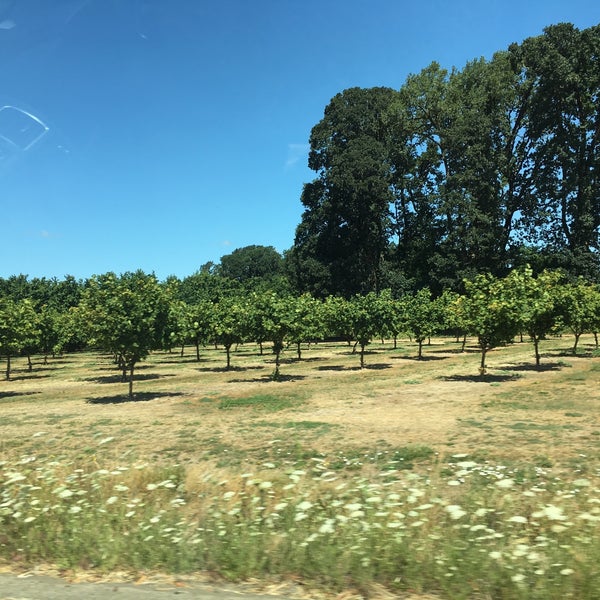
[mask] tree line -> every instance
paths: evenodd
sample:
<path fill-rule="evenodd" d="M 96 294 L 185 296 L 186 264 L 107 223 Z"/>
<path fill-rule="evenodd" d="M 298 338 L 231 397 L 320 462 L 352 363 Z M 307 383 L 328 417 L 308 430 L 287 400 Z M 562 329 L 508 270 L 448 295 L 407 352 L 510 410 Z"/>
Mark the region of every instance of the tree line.
<path fill-rule="evenodd" d="M 428 287 L 438 296 L 445 288 L 463 292 L 463 281 L 485 271 L 501 278 L 515 267 L 530 264 L 537 274 L 547 268 L 562 268 L 573 275 L 600 281 L 600 34 L 600 24 L 581 31 L 568 22 L 547 27 L 542 35 L 524 40 L 496 53 L 491 60 L 477 59 L 449 71 L 434 62 L 419 73 L 410 75 L 399 90 L 384 87 L 348 89 L 336 95 L 325 109 L 323 119 L 311 129 L 309 166 L 317 176 L 304 186 L 301 199 L 304 209 L 287 262 L 294 288 L 322 297 L 332 294 L 346 296 L 385 289 L 412 290 Z"/>
<path fill-rule="evenodd" d="M 262 354 L 265 343 L 274 357 L 273 379 L 280 378 L 281 354 L 292 347 L 297 359 L 302 360 L 302 344 L 334 339 L 343 341 L 357 349 L 361 368 L 365 366 L 366 347 L 374 340 L 408 336 L 418 345 L 417 358 L 423 358 L 423 345 L 433 334 L 453 334 L 465 344 L 468 335 L 474 337 L 481 353 L 480 373 L 485 374 L 487 353 L 493 348 L 511 343 L 517 335 L 526 335 L 532 342 L 536 365 L 540 366 L 539 342 L 554 332 L 569 330 L 574 336 L 574 353 L 582 333 L 594 333 L 597 347 L 600 327 L 600 286 L 581 279 L 570 283 L 560 271 L 545 271 L 536 276 L 528 265 L 501 278 L 488 274 L 480 274 L 464 283 L 464 294 L 448 290 L 436 296 L 427 288 L 395 297 L 391 290 L 355 295 L 349 298 L 333 295 L 318 299 L 309 294 L 298 295 L 258 288 L 251 292 L 196 285 L 196 296 L 190 303 L 182 298 L 189 293 L 184 282 L 173 278 L 161 282 L 154 275 L 138 271 L 118 275 L 111 273 L 95 276 L 76 286 L 72 279 L 33 281 L 28 296 L 23 288 L 20 295 L 0 294 L 0 357 L 6 360 L 5 379 L 11 378 L 11 357 L 27 355 L 32 370 L 31 354 L 42 354 L 46 362 L 49 356 L 69 350 L 88 348 L 101 350 L 111 354 L 125 381 L 129 381 L 129 396 L 133 397 L 134 367 L 153 351 L 195 348 L 196 359 L 201 360 L 201 348 L 209 344 L 223 347 L 225 369 L 232 369 L 232 348 L 241 343 L 257 343 Z M 221 279 L 206 273 L 197 275 L 206 282 Z M 41 287 L 45 281 L 48 294 L 42 298 Z M 13 277 L 13 284 L 28 281 Z"/>

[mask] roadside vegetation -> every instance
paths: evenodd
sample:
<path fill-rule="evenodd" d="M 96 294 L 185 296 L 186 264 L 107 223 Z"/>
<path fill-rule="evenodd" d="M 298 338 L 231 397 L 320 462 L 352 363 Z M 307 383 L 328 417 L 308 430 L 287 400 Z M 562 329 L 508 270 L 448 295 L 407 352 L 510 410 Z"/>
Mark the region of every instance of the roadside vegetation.
<path fill-rule="evenodd" d="M 600 582 L 598 528 L 600 516 L 600 423 L 597 417 L 600 364 L 593 335 L 583 334 L 577 354 L 572 355 L 573 335 L 541 340 L 542 369 L 536 370 L 530 344 L 517 342 L 491 351 L 486 375 L 472 373 L 479 362 L 476 338 L 468 338 L 464 353 L 455 338 L 433 338 L 418 360 L 418 342 L 405 338 L 370 344 L 364 369 L 347 342 L 304 344 L 300 360 L 291 345 L 284 361 L 286 377 L 273 380 L 274 355 L 262 355 L 258 344 L 244 344 L 232 349 L 234 368 L 224 368 L 221 348 L 205 347 L 198 363 L 193 345 L 176 352 L 152 352 L 143 366 L 134 402 L 124 393 L 110 356 L 86 351 L 54 358 L 32 357 L 32 372 L 25 357 L 13 360 L 13 378 L 0 387 L 3 429 L 0 445 L 0 556 L 13 566 L 49 563 L 66 570 L 191 573 L 204 571 L 229 580 L 300 581 L 321 593 L 354 590 L 356 598 L 373 596 L 381 590 L 433 593 L 442 598 L 594 598 Z"/>

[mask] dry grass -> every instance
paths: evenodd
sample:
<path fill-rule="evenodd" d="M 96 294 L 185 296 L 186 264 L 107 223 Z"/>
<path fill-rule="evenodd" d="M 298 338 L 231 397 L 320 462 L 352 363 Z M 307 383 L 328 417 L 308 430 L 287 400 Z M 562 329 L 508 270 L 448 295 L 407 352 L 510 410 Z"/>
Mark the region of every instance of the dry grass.
<path fill-rule="evenodd" d="M 347 506 L 392 484 L 402 494 L 416 494 L 405 502 L 409 508 L 401 549 L 413 539 L 404 567 L 394 558 L 393 565 L 402 578 L 398 591 L 427 590 L 448 598 L 493 597 L 485 592 L 467 595 L 493 579 L 506 598 L 522 598 L 520 580 L 527 573 L 539 586 L 537 598 L 596 597 L 585 592 L 590 565 L 597 564 L 597 546 L 591 547 L 589 533 L 599 517 L 590 506 L 595 499 L 600 453 L 600 426 L 597 407 L 600 396 L 600 358 L 589 337 L 581 341 L 581 355 L 570 355 L 571 337 L 545 341 L 542 369 L 534 369 L 531 345 L 522 342 L 490 353 L 488 375 L 477 376 L 479 358 L 473 345 L 464 354 L 452 339 L 437 339 L 425 349 L 425 360 L 415 360 L 416 347 L 406 340 L 395 350 L 390 343 L 371 345 L 365 370 L 347 345 L 322 343 L 304 350 L 301 362 L 289 348 L 279 381 L 272 381 L 273 358 L 252 345 L 241 346 L 232 356 L 233 369 L 226 372 L 224 352 L 207 347 L 198 363 L 189 348 L 182 358 L 178 353 L 156 353 L 138 368 L 133 403 L 109 357 L 87 352 L 53 359 L 45 366 L 39 357 L 29 373 L 25 359 L 15 361 L 14 380 L 0 382 L 0 459 L 6 467 L 6 505 L 16 512 L 6 522 L 30 544 L 40 530 L 38 554 L 33 555 L 65 562 L 72 540 L 46 557 L 43 544 L 47 527 L 77 526 L 77 519 L 93 513 L 89 526 L 98 525 L 90 552 L 107 536 L 95 517 L 104 518 L 110 505 L 118 531 L 146 532 L 148 516 L 140 513 L 138 528 L 117 511 L 121 505 L 157 512 L 162 497 L 165 507 L 157 513 L 187 533 L 195 520 L 225 519 L 230 513 L 214 507 L 226 498 L 243 503 L 252 487 L 266 504 L 293 508 L 298 493 L 314 501 L 314 511 L 326 509 L 342 488 Z M 573 533 L 561 525 L 547 550 L 547 540 L 527 554 L 533 558 L 547 553 L 554 579 L 522 562 L 523 539 L 535 538 L 541 523 L 532 523 L 531 536 L 511 521 L 556 504 L 571 516 Z M 57 482 L 65 477 L 71 487 L 93 481 L 83 498 L 105 491 L 69 520 L 56 499 Z M 57 469 L 57 480 L 50 476 L 46 500 L 58 514 L 35 512 L 39 507 L 23 497 L 25 491 L 44 493 L 43 486 L 21 486 L 15 470 L 23 469 L 32 477 Z M 360 593 L 352 585 L 337 598 L 398 598 L 382 584 L 393 582 L 375 571 L 364 579 Z M 231 578 L 243 577 L 253 563 L 249 554 L 228 566 L 228 539 L 220 559 L 217 538 L 206 542 Z M 499 537 L 481 535 L 480 506 L 497 512 L 498 528 L 508 518 Z M 307 520 L 280 533 L 307 537 L 319 536 L 324 522 Z M 185 489 L 186 502 L 172 506 L 160 481 L 167 481 L 176 496 Z M 401 530 L 389 529 L 384 512 L 375 512 L 371 519 L 384 518 L 375 540 Z M 264 523 L 259 512 L 233 533 L 243 534 Z M 155 535 L 163 537 L 176 526 L 157 520 Z M 285 491 L 296 473 L 304 473 L 299 491 Z M 511 498 L 497 483 L 508 475 L 509 485 L 519 487 Z M 338 552 L 370 552 L 352 540 Z M 23 561 L 22 548 L 7 554 L 13 567 Z M 182 557 L 182 548 L 173 540 L 172 559 Z M 148 567 L 164 569 L 162 554 Z M 281 586 L 295 581 L 286 570 Z M 493 555 L 503 556 L 500 572 Z M 86 572 L 91 563 L 74 563 Z M 274 580 L 267 574 L 261 589 Z M 126 486 L 112 485 L 121 476 Z M 270 486 L 261 491 L 261 480 Z"/>
<path fill-rule="evenodd" d="M 475 346 L 460 354 L 460 346 L 449 339 L 437 339 L 425 349 L 425 360 L 415 361 L 416 346 L 405 340 L 396 350 L 389 344 L 372 343 L 365 370 L 358 369 L 359 360 L 347 345 L 322 343 L 303 350 L 303 360 L 297 361 L 292 347 L 286 352 L 281 381 L 270 380 L 273 367 L 267 347 L 262 357 L 254 345 L 241 346 L 232 356 L 233 370 L 224 371 L 225 357 L 221 350 L 203 348 L 200 362 L 196 362 L 193 351 L 154 354 L 137 369 L 136 402 L 127 402 L 126 385 L 120 382 L 109 357 L 88 353 L 62 356 L 44 365 L 34 359 L 34 371 L 27 372 L 25 359 L 15 361 L 14 380 L 0 383 L 1 455 L 3 459 L 30 454 L 100 461 L 117 461 L 122 457 L 156 463 L 188 465 L 189 471 L 247 469 L 246 465 L 304 459 L 315 455 L 328 458 L 352 453 L 355 468 L 374 459 L 375 454 L 413 445 L 426 445 L 441 457 L 460 452 L 495 461 L 539 461 L 557 465 L 600 456 L 600 427 L 597 405 L 600 395 L 600 359 L 592 355 L 591 336 L 580 344 L 585 353 L 573 358 L 568 353 L 573 339 L 566 337 L 544 342 L 542 371 L 534 370 L 531 344 L 521 343 L 490 353 L 490 373 L 482 378 L 476 375 L 478 360 Z M 362 462 L 357 459 L 362 451 L 368 455 Z"/>

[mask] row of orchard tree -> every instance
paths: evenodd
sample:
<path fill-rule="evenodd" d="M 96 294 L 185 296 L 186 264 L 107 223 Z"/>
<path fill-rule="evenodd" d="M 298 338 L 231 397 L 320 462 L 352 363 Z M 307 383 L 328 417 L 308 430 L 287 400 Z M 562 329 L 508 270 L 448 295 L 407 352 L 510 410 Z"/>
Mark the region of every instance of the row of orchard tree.
<path fill-rule="evenodd" d="M 487 351 L 510 342 L 519 334 L 528 336 L 533 343 L 536 365 L 540 364 L 539 342 L 554 331 L 569 330 L 574 336 L 574 353 L 582 333 L 594 333 L 597 346 L 600 327 L 600 286 L 585 281 L 565 282 L 560 271 L 545 271 L 535 277 L 529 267 L 512 270 L 504 279 L 482 274 L 465 283 L 465 294 L 446 291 L 435 299 L 428 288 L 396 298 L 388 290 L 345 298 L 331 295 L 322 301 L 306 294 L 300 296 L 267 291 L 199 298 L 193 303 L 182 301 L 177 281 L 159 282 L 155 276 L 141 271 L 119 275 L 109 273 L 88 279 L 71 305 L 36 305 L 34 298 L 0 297 L 0 356 L 6 360 L 6 379 L 10 378 L 12 356 L 28 356 L 31 370 L 31 354 L 51 355 L 75 348 L 95 348 L 111 353 L 129 386 L 129 396 L 133 395 L 134 366 L 155 350 L 166 350 L 193 345 L 199 361 L 201 346 L 215 344 L 224 348 L 226 369 L 231 368 L 231 351 L 238 343 L 253 342 L 260 346 L 269 345 L 275 360 L 274 379 L 280 376 L 281 352 L 293 345 L 300 360 L 302 343 L 331 339 L 343 340 L 359 350 L 361 368 L 365 363 L 365 348 L 374 339 L 395 339 L 408 335 L 418 346 L 418 358 L 422 357 L 423 343 L 433 335 L 442 333 L 475 338 L 481 352 L 480 374 L 485 372 Z"/>

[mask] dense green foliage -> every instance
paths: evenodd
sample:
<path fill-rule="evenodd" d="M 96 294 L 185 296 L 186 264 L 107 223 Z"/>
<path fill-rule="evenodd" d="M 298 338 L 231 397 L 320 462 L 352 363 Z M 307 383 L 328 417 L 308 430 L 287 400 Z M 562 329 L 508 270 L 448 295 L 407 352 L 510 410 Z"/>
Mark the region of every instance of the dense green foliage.
<path fill-rule="evenodd" d="M 430 337 L 439 334 L 476 337 L 481 353 L 480 374 L 486 373 L 486 355 L 493 348 L 511 343 L 518 334 L 527 334 L 534 345 L 536 366 L 540 366 L 539 342 L 550 335 L 566 330 L 575 335 L 574 354 L 582 333 L 594 333 L 597 342 L 600 329 L 600 286 L 582 279 L 570 280 L 562 271 L 544 271 L 536 276 L 528 265 L 511 271 L 505 278 L 483 273 L 463 282 L 464 294 L 448 291 L 435 299 L 428 288 L 394 297 L 390 289 L 378 293 L 356 294 L 349 299 L 331 295 L 322 300 L 310 296 L 258 289 L 250 293 L 242 288 L 222 293 L 221 276 L 206 274 L 195 275 L 200 284 L 191 297 L 201 299 L 189 304 L 177 296 L 183 284 L 171 278 L 164 283 L 140 271 L 117 276 L 113 273 L 93 277 L 82 285 L 80 304 L 62 312 L 44 305 L 35 309 L 34 302 L 26 297 L 17 301 L 8 296 L 0 297 L 0 356 L 7 359 L 7 379 L 10 374 L 10 356 L 40 353 L 46 357 L 69 348 L 69 339 L 112 354 L 125 382 L 128 377 L 131 398 L 135 365 L 153 350 L 180 348 L 182 355 L 186 345 L 194 345 L 197 360 L 201 361 L 201 347 L 211 343 L 225 349 L 225 369 L 232 369 L 232 351 L 239 344 L 250 342 L 269 346 L 275 357 L 274 379 L 280 378 L 281 354 L 295 345 L 297 358 L 301 360 L 301 344 L 330 339 L 342 340 L 360 351 L 360 366 L 365 367 L 366 347 L 374 340 L 406 335 L 418 344 L 418 359 L 423 358 L 423 345 Z M 206 293 L 213 286 L 220 294 Z"/>
<path fill-rule="evenodd" d="M 600 120 L 599 101 L 600 79 L 600 25 L 581 31 L 567 23 L 548 27 L 543 35 L 514 44 L 488 61 L 481 58 L 449 72 L 436 63 L 409 77 L 400 90 L 381 88 L 344 90 L 330 101 L 320 122 L 311 130 L 309 164 L 318 176 L 305 186 L 301 200 L 305 208 L 289 258 L 289 270 L 297 288 L 323 297 L 329 294 L 350 295 L 392 287 L 395 291 L 430 287 L 436 296 L 444 289 L 463 291 L 462 281 L 484 272 L 503 277 L 516 265 L 530 263 L 536 273 L 546 268 L 561 267 L 573 275 L 600 280 Z"/>
<path fill-rule="evenodd" d="M 19 274 L 0 281 L 0 355 L 7 358 L 7 379 L 12 355 L 50 354 L 94 345 L 112 353 L 132 385 L 134 365 L 154 349 L 195 345 L 197 361 L 203 344 L 221 344 L 226 350 L 226 369 L 231 368 L 231 348 L 246 341 L 273 344 L 278 378 L 281 352 L 294 343 L 300 360 L 302 342 L 336 337 L 360 348 L 361 366 L 371 339 L 409 334 L 419 345 L 418 358 L 425 340 L 439 331 L 477 337 L 481 351 L 481 373 L 485 373 L 485 353 L 521 333 L 531 337 L 539 367 L 539 341 L 556 329 L 568 329 L 575 335 L 574 353 L 581 333 L 599 331 L 600 233 L 600 25 L 581 30 L 564 23 L 547 27 L 543 34 L 449 72 L 436 63 L 407 78 L 402 88 L 350 88 L 334 96 L 310 134 L 309 166 L 317 177 L 305 185 L 301 198 L 304 210 L 292 247 L 282 256 L 271 246 L 253 245 L 238 249 L 181 280 L 170 276 L 164 283 L 143 272 L 94 276 L 86 281 L 32 278 Z"/>
<path fill-rule="evenodd" d="M 165 329 L 169 324 L 169 306 L 167 288 L 159 284 L 155 277 L 138 271 L 117 276 L 110 273 L 90 279 L 77 309 L 77 318 L 81 330 L 91 346 L 97 347 L 113 354 L 118 367 L 122 369 L 124 378 L 129 372 L 129 398 L 133 397 L 133 376 L 136 363 L 146 358 L 150 351 L 161 347 L 166 337 Z"/>

